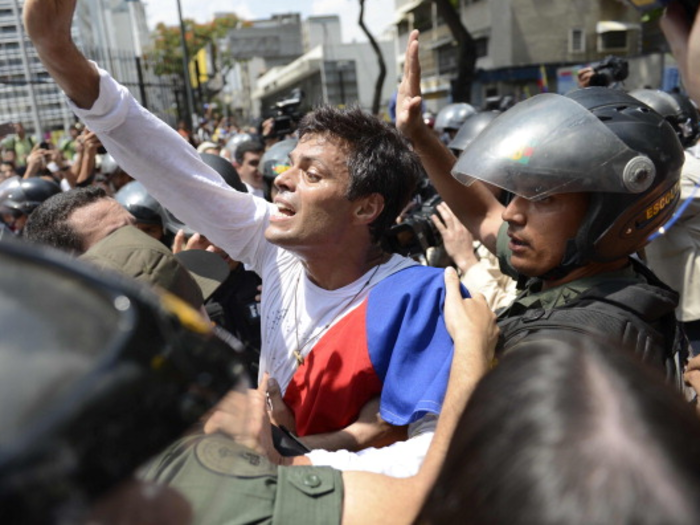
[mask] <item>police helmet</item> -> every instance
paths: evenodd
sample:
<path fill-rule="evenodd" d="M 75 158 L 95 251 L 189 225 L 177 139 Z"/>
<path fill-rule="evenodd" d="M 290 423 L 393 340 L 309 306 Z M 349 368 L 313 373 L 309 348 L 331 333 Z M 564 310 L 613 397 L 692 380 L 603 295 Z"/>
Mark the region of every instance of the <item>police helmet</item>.
<path fill-rule="evenodd" d="M 237 148 L 242 143 L 247 141 L 254 140 L 254 136 L 248 133 L 238 133 L 233 135 L 226 144 L 226 149 L 229 151 L 231 160 L 234 161 Z"/>
<path fill-rule="evenodd" d="M 237 190 L 243 192 L 247 192 L 247 189 L 245 185 L 242 181 L 234 166 L 226 159 L 220 156 L 209 153 L 200 153 L 201 159 L 209 166 L 219 173 L 228 185 Z"/>
<path fill-rule="evenodd" d="M 82 523 L 91 503 L 128 478 L 145 461 L 183 434 L 244 376 L 237 353 L 216 336 L 209 323 L 182 301 L 116 275 L 110 275 L 55 250 L 8 240 L 0 244 L 0 317 L 3 323 L 3 336 L 0 342 L 0 445 L 0 523 L 38 524 Z"/>
<path fill-rule="evenodd" d="M 141 182 L 136 181 L 132 181 L 123 186 L 115 195 L 115 199 L 134 216 L 139 223 L 162 225 L 162 207 L 148 192 Z"/>
<path fill-rule="evenodd" d="M 297 138 L 292 138 L 278 142 L 269 148 L 264 154 L 261 159 L 262 173 L 265 180 L 268 184 L 272 184 L 275 178 L 280 174 L 287 170 L 291 165 L 289 157 L 290 152 L 295 148 L 298 142 Z"/>
<path fill-rule="evenodd" d="M 668 93 L 660 90 L 644 89 L 638 89 L 630 92 L 629 94 L 645 103 L 666 119 L 672 126 L 676 132 L 683 146 L 687 148 L 694 145 L 700 135 L 699 116 L 697 108 L 691 100 L 686 96 L 680 93 Z"/>
<path fill-rule="evenodd" d="M 22 179 L 18 177 L 12 177 L 7 179 L 0 184 L 0 204 L 4 209 L 28 215 L 38 206 L 47 199 L 56 194 L 61 192 L 60 186 L 54 182 L 40 177 L 33 177 L 26 179 Z"/>
<path fill-rule="evenodd" d="M 500 113 L 496 111 L 486 111 L 469 115 L 464 123 L 459 129 L 453 140 L 449 143 L 448 147 L 458 154 L 462 152 Z"/>
<path fill-rule="evenodd" d="M 541 94 L 519 103 L 493 122 L 463 152 L 453 170 L 453 175 L 464 183 L 476 179 L 495 185 L 527 199 L 536 200 L 558 193 L 586 192 L 591 196 L 590 206 L 575 238 L 569 241 L 561 268 L 574 267 L 592 261 L 612 261 L 631 254 L 646 244 L 650 235 L 670 218 L 680 196 L 679 178 L 684 158 L 683 149 L 671 125 L 645 104 L 623 92 L 600 87 L 591 87 L 573 91 L 566 95 Z"/>
<path fill-rule="evenodd" d="M 243 192 L 247 192 L 247 189 L 241 180 L 236 170 L 230 162 L 219 156 L 208 153 L 200 153 L 199 156 L 205 163 L 219 173 L 228 185 L 237 190 Z M 163 227 L 169 234 L 175 235 L 181 228 L 187 237 L 192 236 L 196 232 L 180 220 L 169 210 L 163 207 L 162 212 Z"/>
<path fill-rule="evenodd" d="M 471 104 L 463 103 L 453 103 L 442 108 L 438 113 L 435 119 L 434 128 L 439 132 L 450 130 L 458 130 L 470 115 L 472 115 L 477 112 Z"/>
<path fill-rule="evenodd" d="M 105 175 L 108 176 L 116 174 L 120 169 L 120 167 L 110 153 L 106 153 L 101 155 L 99 165 L 100 172 Z"/>

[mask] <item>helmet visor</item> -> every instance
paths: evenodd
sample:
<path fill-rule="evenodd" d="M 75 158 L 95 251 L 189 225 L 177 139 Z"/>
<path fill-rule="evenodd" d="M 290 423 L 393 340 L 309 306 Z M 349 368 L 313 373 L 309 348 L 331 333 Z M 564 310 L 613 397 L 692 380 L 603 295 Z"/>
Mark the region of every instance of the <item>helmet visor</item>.
<path fill-rule="evenodd" d="M 0 202 L 7 200 L 15 196 L 19 193 L 23 193 L 21 189 L 21 183 L 22 179 L 18 176 L 13 176 L 7 179 L 6 179 L 0 183 Z"/>
<path fill-rule="evenodd" d="M 481 180 L 528 199 L 535 200 L 559 193 L 588 192 L 630 193 L 623 180 L 623 174 L 629 161 L 640 155 L 625 144 L 595 116 L 575 101 L 556 94 L 542 94 L 520 103 L 500 116 L 466 147 L 452 171 L 453 175 L 464 184 L 473 179 Z"/>

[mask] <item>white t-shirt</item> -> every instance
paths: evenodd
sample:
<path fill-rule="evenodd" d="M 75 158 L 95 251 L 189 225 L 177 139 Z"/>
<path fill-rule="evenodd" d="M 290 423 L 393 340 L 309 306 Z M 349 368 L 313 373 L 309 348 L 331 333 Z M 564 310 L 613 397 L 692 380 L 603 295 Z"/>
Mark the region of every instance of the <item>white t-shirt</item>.
<path fill-rule="evenodd" d="M 333 324 L 365 298 L 373 286 L 392 273 L 415 264 L 412 260 L 398 255 L 346 286 L 336 290 L 324 290 L 314 285 L 307 277 L 300 259 L 292 253 L 266 241 L 263 235 L 274 207 L 270 202 L 237 191 L 227 185 L 217 172 L 202 162 L 196 150 L 173 129 L 139 105 L 125 88 L 117 83 L 104 71 L 100 70 L 100 95 L 91 109 L 85 110 L 73 106 L 74 113 L 96 134 L 119 165 L 143 184 L 154 198 L 191 228 L 206 235 L 211 241 L 261 276 L 263 283 L 261 306 L 262 343 L 260 373 L 269 372 L 285 390 L 295 371 L 297 340 L 302 344 L 302 356 L 314 343 L 305 341 L 319 337 L 329 323 Z M 424 441 L 417 441 L 414 454 L 403 452 L 405 462 L 420 462 L 428 446 Z M 298 306 L 294 312 L 294 297 Z"/>

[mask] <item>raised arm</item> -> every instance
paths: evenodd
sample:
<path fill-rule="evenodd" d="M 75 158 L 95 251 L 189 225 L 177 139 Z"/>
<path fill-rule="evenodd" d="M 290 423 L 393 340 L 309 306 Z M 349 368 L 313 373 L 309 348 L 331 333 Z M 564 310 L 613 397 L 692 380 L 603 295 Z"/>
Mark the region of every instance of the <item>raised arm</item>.
<path fill-rule="evenodd" d="M 670 46 L 679 68 L 685 89 L 696 104 L 700 104 L 700 10 L 692 26 L 681 2 L 671 2 L 667 8 L 666 12 L 661 21 L 661 27 Z"/>
<path fill-rule="evenodd" d="M 409 36 L 404 66 L 404 75 L 398 91 L 397 104 L 397 127 L 413 144 L 431 181 L 441 196 L 448 204 L 460 221 L 468 228 L 475 238 L 482 242 L 490 251 L 495 252 L 497 234 L 502 222 L 501 216 L 503 207 L 483 185 L 477 182 L 467 187 L 452 177 L 451 171 L 456 160 L 454 156 L 423 121 L 421 114 L 420 70 L 418 33 L 415 29 Z"/>
<path fill-rule="evenodd" d="M 90 108 L 99 95 L 99 77 L 96 70 L 77 48 L 71 38 L 71 26 L 77 0 L 26 0 L 23 9 L 24 24 L 28 35 L 32 41 L 40 59 L 49 73 L 70 99 L 80 108 Z"/>

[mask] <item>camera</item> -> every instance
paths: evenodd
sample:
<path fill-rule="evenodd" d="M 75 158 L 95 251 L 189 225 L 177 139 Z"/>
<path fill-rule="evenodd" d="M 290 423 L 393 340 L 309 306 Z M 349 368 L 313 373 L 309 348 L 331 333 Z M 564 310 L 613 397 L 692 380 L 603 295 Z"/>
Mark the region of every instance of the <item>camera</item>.
<path fill-rule="evenodd" d="M 615 82 L 620 82 L 626 79 L 629 73 L 629 65 L 626 59 L 619 57 L 610 55 L 600 61 L 590 65 L 595 74 L 590 79 L 589 86 L 597 86 L 606 87 Z"/>
<path fill-rule="evenodd" d="M 410 257 L 426 254 L 428 248 L 442 246 L 443 242 L 441 235 L 432 221 L 431 216 L 436 215 L 440 217 L 436 209 L 437 205 L 441 203 L 442 199 L 426 179 L 419 188 L 414 198 L 415 206 L 410 210 L 401 223 L 393 225 L 387 232 L 382 240 L 384 248 L 388 251 Z"/>
<path fill-rule="evenodd" d="M 296 125 L 302 117 L 302 113 L 300 111 L 300 107 L 305 97 L 305 93 L 299 88 L 295 88 L 290 92 L 288 96 L 278 100 L 272 108 L 273 126 L 269 136 L 282 138 L 294 132 Z"/>

